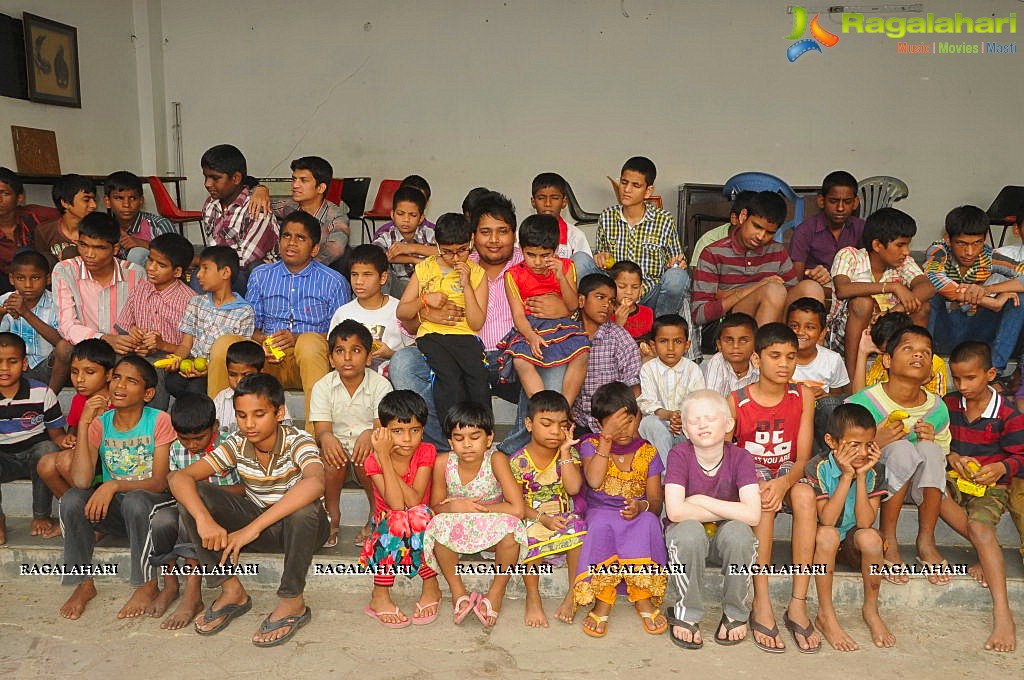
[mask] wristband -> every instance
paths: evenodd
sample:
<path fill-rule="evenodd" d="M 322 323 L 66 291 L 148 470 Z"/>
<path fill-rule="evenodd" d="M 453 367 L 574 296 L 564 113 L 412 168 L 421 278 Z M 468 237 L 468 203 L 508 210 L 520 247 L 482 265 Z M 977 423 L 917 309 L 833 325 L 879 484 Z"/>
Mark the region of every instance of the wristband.
<path fill-rule="evenodd" d="M 558 462 L 559 467 L 560 466 L 568 464 L 575 464 L 575 461 L 572 459 L 563 459 Z"/>
<path fill-rule="evenodd" d="M 424 308 L 425 308 L 429 309 L 429 305 L 427 302 L 425 294 L 420 296 L 420 300 Z"/>

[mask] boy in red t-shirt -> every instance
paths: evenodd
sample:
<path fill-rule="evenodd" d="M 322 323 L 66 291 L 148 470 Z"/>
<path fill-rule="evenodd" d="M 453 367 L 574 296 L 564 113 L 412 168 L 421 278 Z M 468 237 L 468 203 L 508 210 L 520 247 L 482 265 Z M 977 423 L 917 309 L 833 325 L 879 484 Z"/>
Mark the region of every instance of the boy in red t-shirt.
<path fill-rule="evenodd" d="M 758 542 L 756 570 L 770 565 L 775 517 L 786 502 L 786 511 L 792 512 L 792 564 L 799 568 L 812 563 L 817 523 L 814 491 L 807 485 L 796 483 L 803 477 L 804 467 L 810 457 L 813 439 L 814 398 L 811 392 L 792 382 L 798 349 L 798 340 L 794 332 L 783 323 L 770 323 L 760 327 L 755 336 L 755 352 L 751 360 L 759 373 L 758 381 L 733 393 L 730 400 L 730 409 L 736 421 L 735 438 L 738 445 L 747 449 L 754 459 L 761 495 L 762 517 L 754 532 Z M 794 573 L 791 598 L 783 620 L 803 654 L 819 651 L 821 640 L 806 611 L 806 599 L 811 573 Z M 771 605 L 767 574 L 754 573 L 754 597 L 750 621 L 755 643 L 762 651 L 780 653 L 785 650 Z"/>

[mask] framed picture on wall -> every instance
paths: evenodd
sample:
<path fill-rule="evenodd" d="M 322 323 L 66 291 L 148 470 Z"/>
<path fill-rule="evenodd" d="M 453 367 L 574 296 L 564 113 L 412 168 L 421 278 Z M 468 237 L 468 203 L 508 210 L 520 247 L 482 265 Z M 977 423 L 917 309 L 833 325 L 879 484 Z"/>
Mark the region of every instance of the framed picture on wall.
<path fill-rule="evenodd" d="M 28 80 L 28 96 L 31 101 L 77 108 L 81 108 L 77 28 L 27 13 L 23 13 L 23 24 Z"/>

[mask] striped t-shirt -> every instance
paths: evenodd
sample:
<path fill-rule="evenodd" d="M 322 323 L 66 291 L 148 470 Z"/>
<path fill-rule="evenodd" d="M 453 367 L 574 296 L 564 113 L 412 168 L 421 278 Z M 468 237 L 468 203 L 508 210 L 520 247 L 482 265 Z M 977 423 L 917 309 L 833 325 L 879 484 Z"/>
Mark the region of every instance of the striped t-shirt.
<path fill-rule="evenodd" d="M 944 401 L 949 412 L 952 442 L 951 449 L 960 456 L 975 457 L 982 466 L 998 462 L 1006 468 L 1006 474 L 997 482 L 1003 485 L 1009 484 L 1011 477 L 1024 475 L 1024 417 L 1010 400 L 989 387 L 990 398 L 984 411 L 973 421 L 968 420 L 966 412 L 966 399 L 957 391 L 945 396 Z"/>
<path fill-rule="evenodd" d="M 319 450 L 311 435 L 292 426 L 281 425 L 269 463 L 265 469 L 259 462 L 254 446 L 239 431 L 231 435 L 205 457 L 217 474 L 224 474 L 234 468 L 245 487 L 245 495 L 260 507 L 267 508 L 281 500 L 285 493 L 302 479 L 302 470 L 310 463 L 322 464 Z"/>
<path fill-rule="evenodd" d="M 912 407 L 895 403 L 884 391 L 884 382 L 865 389 L 848 398 L 846 402 L 859 404 L 869 409 L 877 425 L 887 418 L 889 414 L 896 410 L 906 411 L 909 415 L 904 421 L 904 426 L 910 430 L 906 440 L 916 444 L 918 440 L 913 428 L 917 421 L 924 420 L 933 426 L 935 434 L 935 443 L 941 447 L 944 453 L 948 454 L 951 442 L 949 412 L 944 402 L 933 393 L 923 390 L 925 401 L 920 405 Z"/>
<path fill-rule="evenodd" d="M 49 438 L 47 429 L 64 428 L 65 421 L 56 396 L 48 386 L 38 381 L 21 377 L 17 391 L 11 399 L 0 395 L 0 453 L 8 453 L 21 452 Z"/>

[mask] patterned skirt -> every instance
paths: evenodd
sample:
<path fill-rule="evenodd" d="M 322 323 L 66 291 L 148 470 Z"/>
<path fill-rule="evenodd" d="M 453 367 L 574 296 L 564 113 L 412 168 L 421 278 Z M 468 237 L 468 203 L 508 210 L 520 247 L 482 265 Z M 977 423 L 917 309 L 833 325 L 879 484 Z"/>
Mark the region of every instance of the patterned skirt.
<path fill-rule="evenodd" d="M 527 551 L 521 562 L 526 563 L 537 561 L 553 567 L 562 567 L 566 562 L 566 553 L 571 550 L 582 546 L 584 537 L 587 531 L 585 522 L 582 517 L 574 513 L 559 512 L 555 513 L 548 512 L 549 515 L 566 520 L 566 527 L 559 531 L 551 531 L 539 522 L 531 522 L 527 528 Z"/>
<path fill-rule="evenodd" d="M 386 512 L 376 521 L 371 535 L 366 539 L 360 557 L 360 564 L 368 569 L 396 573 L 395 568 L 399 567 L 404 574 L 410 578 L 415 576 L 423 562 L 424 533 L 433 515 L 428 505 L 422 504 L 405 510 L 394 510 Z"/>
<path fill-rule="evenodd" d="M 503 513 L 442 513 L 432 518 L 423 537 L 423 551 L 428 566 L 435 571 L 441 571 L 434 555 L 434 544 L 439 543 L 459 554 L 474 554 L 490 548 L 510 534 L 521 544 L 526 544 L 526 535 L 523 522 L 515 516 Z"/>
<path fill-rule="evenodd" d="M 582 353 L 589 351 L 590 342 L 579 322 L 567 318 L 551 319 L 542 319 L 533 316 L 529 318 L 532 327 L 549 345 L 543 348 L 543 356 L 540 360 L 534 356 L 525 338 L 517 329 L 513 328 L 496 346 L 501 353 L 498 358 L 499 375 L 502 382 L 512 382 L 516 380 L 513 364 L 514 359 L 522 359 L 540 368 L 549 368 L 564 365 Z"/>

